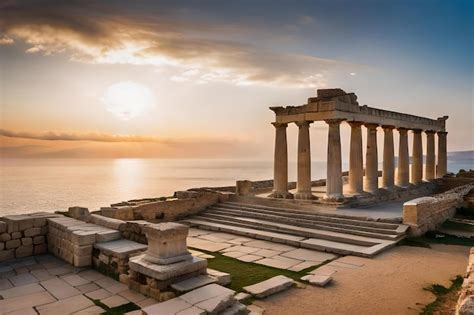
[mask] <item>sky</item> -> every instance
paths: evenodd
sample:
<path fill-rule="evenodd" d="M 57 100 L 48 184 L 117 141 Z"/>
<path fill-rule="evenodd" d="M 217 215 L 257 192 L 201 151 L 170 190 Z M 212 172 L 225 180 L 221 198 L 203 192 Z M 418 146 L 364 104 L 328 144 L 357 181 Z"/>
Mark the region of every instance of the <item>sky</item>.
<path fill-rule="evenodd" d="M 360 104 L 432 118 L 448 115 L 448 151 L 474 150 L 473 74 L 474 2 L 466 0 L 335 1 L 204 1 L 19 1 L 5 0 L 0 3 L 0 153 L 2 157 L 51 158 L 190 158 L 272 159 L 274 139 L 273 115 L 268 106 L 302 105 L 321 88 L 339 88 L 356 93 Z M 311 125 L 312 158 L 317 161 L 326 159 L 327 124 L 318 122 Z M 289 159 L 296 158 L 297 126 L 288 126 Z M 344 161 L 348 158 L 349 127 L 343 123 L 341 133 Z"/>

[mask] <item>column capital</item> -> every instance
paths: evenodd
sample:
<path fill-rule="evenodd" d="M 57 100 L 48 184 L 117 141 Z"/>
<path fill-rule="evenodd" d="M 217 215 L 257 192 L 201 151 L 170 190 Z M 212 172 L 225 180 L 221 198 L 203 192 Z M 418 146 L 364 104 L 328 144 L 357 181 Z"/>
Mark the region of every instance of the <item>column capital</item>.
<path fill-rule="evenodd" d="M 271 124 L 276 128 L 278 129 L 281 128 L 285 128 L 289 125 L 286 123 L 272 122 Z"/>
<path fill-rule="evenodd" d="M 395 126 L 389 125 L 383 125 L 381 126 L 383 130 L 392 130 L 396 128 Z"/>
<path fill-rule="evenodd" d="M 314 122 L 312 121 L 296 121 L 295 124 L 299 127 L 308 126 L 312 123 Z"/>
<path fill-rule="evenodd" d="M 416 134 L 420 133 L 424 130 L 420 129 L 412 129 L 412 132 Z"/>
<path fill-rule="evenodd" d="M 398 133 L 405 134 L 406 134 L 408 130 L 407 128 L 400 127 L 396 129 L 400 132 Z"/>
<path fill-rule="evenodd" d="M 364 125 L 367 129 L 376 130 L 379 125 L 377 124 L 369 123 L 365 123 Z"/>
<path fill-rule="evenodd" d="M 324 120 L 326 123 L 330 125 L 339 124 L 343 121 L 347 120 L 345 119 L 328 119 Z"/>
<path fill-rule="evenodd" d="M 352 127 L 361 127 L 364 123 L 360 121 L 347 121 L 348 124 Z"/>
<path fill-rule="evenodd" d="M 439 131 L 437 132 L 438 136 L 445 136 L 449 133 L 446 131 Z"/>
<path fill-rule="evenodd" d="M 425 133 L 429 135 L 434 135 L 436 132 L 437 131 L 431 130 L 426 130 Z"/>

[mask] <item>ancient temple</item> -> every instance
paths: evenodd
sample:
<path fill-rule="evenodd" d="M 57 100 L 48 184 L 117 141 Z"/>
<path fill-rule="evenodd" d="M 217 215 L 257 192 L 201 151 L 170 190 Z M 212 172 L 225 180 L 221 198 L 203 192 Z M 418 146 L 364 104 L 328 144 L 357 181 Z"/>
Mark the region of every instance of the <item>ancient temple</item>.
<path fill-rule="evenodd" d="M 377 193 L 379 188 L 378 175 L 378 167 L 377 128 L 382 128 L 384 132 L 382 183 L 382 188 L 390 189 L 397 186 L 406 187 L 410 184 L 420 184 L 424 179 L 429 181 L 447 174 L 447 134 L 445 126 L 448 116 L 432 119 L 365 106 L 360 106 L 354 93 L 347 93 L 341 89 L 325 89 L 317 91 L 317 97 L 310 97 L 306 105 L 269 108 L 275 113 L 275 136 L 274 171 L 274 186 L 271 197 L 278 198 L 312 199 L 311 184 L 310 125 L 315 121 L 325 121 L 328 125 L 327 172 L 326 191 L 325 200 L 339 200 L 343 198 L 342 166 L 340 131 L 340 123 L 345 122 L 351 126 L 351 134 L 349 164 L 349 185 L 351 193 Z M 288 190 L 288 162 L 286 129 L 291 122 L 298 126 L 297 187 L 296 194 L 291 194 Z M 397 174 L 395 174 L 394 142 L 393 135 L 394 130 L 399 131 L 399 145 Z M 412 164 L 410 177 L 408 138 L 408 131 L 413 132 Z M 367 147 L 364 167 L 362 140 L 362 125 L 367 129 Z M 426 160 L 423 172 L 423 157 L 422 134 L 426 134 Z M 435 146 L 435 133 L 438 139 L 438 152 L 436 161 Z"/>

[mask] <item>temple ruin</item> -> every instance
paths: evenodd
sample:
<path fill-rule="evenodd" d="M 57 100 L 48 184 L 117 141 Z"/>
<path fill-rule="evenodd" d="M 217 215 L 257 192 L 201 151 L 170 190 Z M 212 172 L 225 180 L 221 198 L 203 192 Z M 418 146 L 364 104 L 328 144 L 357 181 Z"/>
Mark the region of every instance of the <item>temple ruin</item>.
<path fill-rule="evenodd" d="M 354 93 L 347 93 L 341 89 L 323 89 L 317 91 L 317 97 L 310 97 L 306 105 L 269 108 L 275 113 L 275 131 L 274 172 L 274 186 L 270 197 L 278 198 L 310 200 L 315 198 L 311 191 L 310 124 L 316 121 L 324 121 L 329 125 L 328 136 L 326 193 L 324 199 L 334 201 L 343 200 L 342 164 L 340 130 L 340 123 L 347 122 L 351 127 L 349 167 L 349 188 L 351 193 L 360 194 L 365 192 L 376 194 L 379 188 L 391 189 L 397 187 L 405 187 L 422 183 L 423 178 L 428 181 L 444 176 L 447 172 L 447 134 L 445 126 L 448 116 L 432 119 L 365 106 L 360 106 Z M 297 180 L 296 193 L 292 194 L 288 189 L 288 154 L 286 129 L 291 122 L 298 126 Z M 380 126 L 384 132 L 382 187 L 378 183 L 378 165 L 377 130 Z M 395 128 L 399 133 L 399 145 L 397 174 L 395 174 L 394 142 L 393 134 Z M 364 170 L 362 139 L 362 125 L 367 129 L 367 144 Z M 410 173 L 409 164 L 408 132 L 413 132 L 412 164 Z M 427 149 L 425 167 L 423 172 L 423 158 L 422 133 L 426 134 Z M 435 147 L 435 133 L 438 138 L 438 153 L 436 162 Z"/>

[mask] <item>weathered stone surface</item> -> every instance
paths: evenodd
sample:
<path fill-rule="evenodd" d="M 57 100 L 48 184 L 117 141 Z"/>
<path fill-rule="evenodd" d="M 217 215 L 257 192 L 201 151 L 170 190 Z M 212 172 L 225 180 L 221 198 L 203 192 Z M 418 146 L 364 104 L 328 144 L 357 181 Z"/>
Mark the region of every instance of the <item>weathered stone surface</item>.
<path fill-rule="evenodd" d="M 41 285 L 50 293 L 58 299 L 64 299 L 81 294 L 81 292 L 73 287 L 63 280 L 59 278 L 55 278 L 41 282 Z"/>
<path fill-rule="evenodd" d="M 180 294 L 184 293 L 209 284 L 217 282 L 216 281 L 216 280 L 206 275 L 202 275 L 194 277 L 173 284 L 170 286 Z"/>
<path fill-rule="evenodd" d="M 34 245 L 33 255 L 45 254 L 47 252 L 48 248 L 47 249 L 47 244 L 43 243 L 43 244 Z"/>
<path fill-rule="evenodd" d="M 307 275 L 303 277 L 302 276 L 301 280 L 308 281 L 310 284 L 323 287 L 327 285 L 331 280 L 332 282 L 332 276 L 316 275 Z"/>
<path fill-rule="evenodd" d="M 33 254 L 33 245 L 29 245 L 25 246 L 21 246 L 15 249 L 15 256 L 16 258 L 20 258 L 30 256 Z"/>
<path fill-rule="evenodd" d="M 0 242 L 0 250 L 3 251 L 5 247 L 5 243 L 4 242 Z"/>
<path fill-rule="evenodd" d="M 124 239 L 103 243 L 97 243 L 93 246 L 98 249 L 103 253 L 107 255 L 111 255 L 115 257 L 122 258 L 128 257 L 131 254 L 144 251 L 147 249 L 147 245 L 139 243 Z"/>
<path fill-rule="evenodd" d="M 176 314 L 189 308 L 193 305 L 179 298 L 176 298 L 162 303 L 158 303 L 154 305 L 143 308 L 142 311 L 144 315 L 155 315 L 168 314 L 173 315 L 171 314 Z"/>
<path fill-rule="evenodd" d="M 3 233 L 1 234 L 0 235 L 0 241 L 5 242 L 11 240 L 11 235 L 8 233 Z"/>
<path fill-rule="evenodd" d="M 54 302 L 55 300 L 53 296 L 47 292 L 39 292 L 22 296 L 19 296 L 12 298 L 0 300 L 0 311 L 7 313 L 23 309 L 30 307 L 33 307 L 44 304 Z"/>
<path fill-rule="evenodd" d="M 247 293 L 243 292 L 238 292 L 240 293 L 236 294 L 234 298 L 238 301 L 240 301 L 238 302 L 244 301 L 252 297 L 251 296 L 251 295 Z"/>
<path fill-rule="evenodd" d="M 207 271 L 208 275 L 216 280 L 216 283 L 220 285 L 225 286 L 231 283 L 231 275 L 227 273 L 218 271 L 213 269 L 208 268 Z"/>
<path fill-rule="evenodd" d="M 188 303 L 194 305 L 202 302 L 219 296 L 223 296 L 228 294 L 232 294 L 236 293 L 232 290 L 221 286 L 216 284 L 211 284 L 206 286 L 205 286 L 187 293 L 179 297 Z"/>
<path fill-rule="evenodd" d="M 24 237 L 26 238 L 21 238 L 21 241 L 23 246 L 32 245 L 33 243 L 33 239 L 30 237 Z"/>
<path fill-rule="evenodd" d="M 104 299 L 113 295 L 105 289 L 98 289 L 84 294 L 88 297 L 94 300 L 99 300 Z"/>
<path fill-rule="evenodd" d="M 207 260 L 198 257 L 194 257 L 190 260 L 182 261 L 175 263 L 167 265 L 160 265 L 152 263 L 144 259 L 144 254 L 130 258 L 129 262 L 129 266 L 131 270 L 138 272 L 145 275 L 161 281 L 176 277 L 185 274 L 190 273 L 201 270 L 206 269 L 207 265 Z"/>
<path fill-rule="evenodd" d="M 89 307 L 94 306 L 93 302 L 84 296 L 82 295 L 73 296 L 68 298 L 62 299 L 53 303 L 47 304 L 36 307 L 40 314 L 71 314 Z"/>
<path fill-rule="evenodd" d="M 250 286 L 244 287 L 243 289 L 254 296 L 259 298 L 263 298 L 287 289 L 294 285 L 294 281 L 287 277 L 280 275 Z"/>
<path fill-rule="evenodd" d="M 95 214 L 91 214 L 89 220 L 89 222 L 93 223 L 100 226 L 115 230 L 120 230 L 121 225 L 125 225 L 125 221 L 120 220 L 99 215 Z"/>
<path fill-rule="evenodd" d="M 245 305 L 241 303 L 237 302 L 238 303 L 235 303 L 230 307 L 221 312 L 220 315 L 244 315 L 249 314 L 249 311 Z"/>
<path fill-rule="evenodd" d="M 68 209 L 68 213 L 70 217 L 83 221 L 86 221 L 90 215 L 88 208 L 76 206 L 72 207 L 69 207 Z"/>
<path fill-rule="evenodd" d="M 129 302 L 128 300 L 118 295 L 114 295 L 107 298 L 101 300 L 102 303 L 106 305 L 110 308 L 121 306 L 121 305 L 128 304 Z"/>
<path fill-rule="evenodd" d="M 10 233 L 14 232 L 23 231 L 27 229 L 32 228 L 34 224 L 34 219 L 26 215 L 7 215 L 2 218 L 3 221 L 7 223 L 8 227 L 7 228 L 7 232 Z"/>
<path fill-rule="evenodd" d="M 27 284 L 19 286 L 14 287 L 0 291 L 0 295 L 5 299 L 11 299 L 11 298 L 23 296 L 32 294 L 45 291 L 43 290 L 45 289 L 38 284 L 36 283 L 30 283 L 32 284 Z"/>
<path fill-rule="evenodd" d="M 22 236 L 22 232 L 12 232 L 11 235 L 11 239 L 20 239 Z"/>
<path fill-rule="evenodd" d="M 457 312 L 458 315 L 470 315 L 474 314 L 474 295 L 471 295 L 469 296 L 460 302 Z"/>
<path fill-rule="evenodd" d="M 204 310 L 209 314 L 220 314 L 221 312 L 235 303 L 234 294 L 234 292 L 229 292 L 206 300 L 196 304 L 194 305 L 197 307 Z"/>
<path fill-rule="evenodd" d="M 30 237 L 40 235 L 41 233 L 41 228 L 39 227 L 33 227 L 29 229 L 26 229 L 24 232 L 24 233 L 26 237 Z"/>
<path fill-rule="evenodd" d="M 186 244 L 186 238 L 188 234 L 188 228 L 186 225 L 170 222 L 167 223 L 153 224 L 145 226 L 144 229 L 148 242 L 148 249 L 145 255 L 145 259 L 154 263 L 163 265 L 170 264 L 181 261 L 190 260 L 193 256 L 188 252 Z"/>
<path fill-rule="evenodd" d="M 45 243 L 45 236 L 41 235 L 33 237 L 33 244 L 35 244 L 36 245 Z"/>
<path fill-rule="evenodd" d="M 0 234 L 3 233 L 5 233 L 7 230 L 7 226 L 8 226 L 6 222 L 0 221 Z"/>
<path fill-rule="evenodd" d="M 20 246 L 21 246 L 21 240 L 17 239 L 13 240 L 11 240 L 6 242 L 6 246 L 5 244 L 6 249 L 11 249 L 16 248 Z"/>

